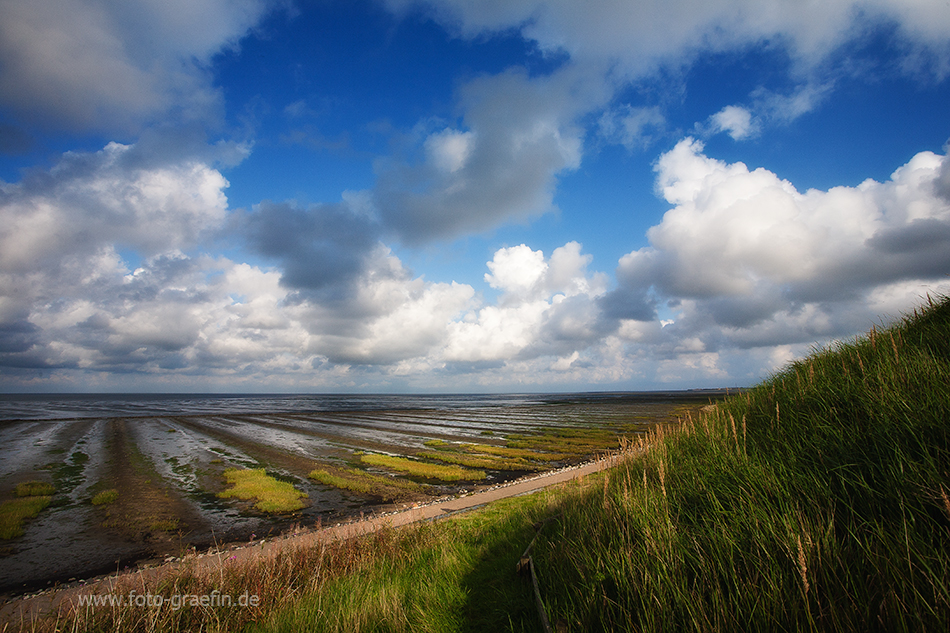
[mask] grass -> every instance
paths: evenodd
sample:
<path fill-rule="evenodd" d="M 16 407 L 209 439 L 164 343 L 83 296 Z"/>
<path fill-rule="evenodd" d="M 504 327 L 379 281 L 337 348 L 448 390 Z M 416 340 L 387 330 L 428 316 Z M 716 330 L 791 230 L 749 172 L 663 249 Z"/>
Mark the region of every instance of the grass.
<path fill-rule="evenodd" d="M 16 493 L 17 497 L 50 496 L 55 492 L 54 486 L 47 482 L 35 480 L 17 484 L 16 489 Z"/>
<path fill-rule="evenodd" d="M 15 493 L 17 498 L 3 502 L 0 506 L 0 539 L 9 540 L 24 535 L 23 525 L 26 520 L 34 518 L 50 504 L 55 489 L 53 485 L 47 482 L 35 480 L 16 484 Z"/>
<path fill-rule="evenodd" d="M 150 530 L 157 532 L 167 532 L 169 533 L 174 532 L 179 529 L 179 525 L 180 521 L 177 519 L 164 519 L 152 522 L 149 526 Z"/>
<path fill-rule="evenodd" d="M 646 452 L 608 473 L 600 490 L 563 498 L 562 518 L 536 549 L 550 616 L 577 630 L 947 630 L 950 625 L 950 502 L 946 501 L 950 453 L 950 303 L 943 299 L 890 328 L 873 330 L 865 337 L 812 353 L 745 394 L 730 399 L 705 416 L 653 437 Z"/>
<path fill-rule="evenodd" d="M 593 428 L 586 429 L 563 429 L 534 434 L 514 434 L 507 437 L 506 447 L 510 449 L 526 449 L 533 452 L 543 451 L 548 453 L 565 455 L 569 457 L 577 457 L 586 456 L 596 452 L 615 450 L 620 446 L 621 436 L 611 431 Z"/>
<path fill-rule="evenodd" d="M 33 630 L 84 631 L 246 631 L 250 633 L 309 630 L 330 632 L 387 631 L 478 631 L 538 631 L 530 586 L 514 573 L 514 563 L 534 532 L 532 523 L 547 512 L 552 496 L 539 496 L 503 501 L 482 511 L 461 516 L 455 520 L 421 524 L 399 529 L 388 528 L 361 538 L 325 543 L 317 547 L 283 550 L 274 556 L 226 566 L 222 571 L 201 568 L 187 562 L 148 591 L 154 596 L 209 595 L 216 591 L 229 596 L 254 595 L 260 600 L 256 607 L 189 607 L 111 605 L 77 608 L 74 612 L 33 625 Z"/>
<path fill-rule="evenodd" d="M 469 468 L 480 469 L 518 471 L 527 471 L 542 470 L 544 466 L 516 458 L 506 458 L 487 455 L 467 454 L 451 451 L 424 451 L 417 454 L 417 457 L 453 464 Z"/>
<path fill-rule="evenodd" d="M 108 489 L 100 492 L 93 496 L 91 500 L 92 505 L 106 505 L 114 503 L 119 498 L 119 493 L 117 489 Z"/>
<path fill-rule="evenodd" d="M 567 453 L 549 452 L 543 452 L 508 446 L 503 447 L 491 445 L 481 445 L 467 444 L 462 447 L 473 452 L 480 452 L 505 457 L 522 459 L 540 462 L 555 462 L 563 460 L 571 456 Z"/>
<path fill-rule="evenodd" d="M 353 468 L 328 467 L 316 469 L 309 473 L 309 478 L 324 484 L 366 495 L 379 497 L 385 501 L 391 501 L 411 497 L 423 492 L 424 488 L 419 484 L 398 478 L 378 476 Z"/>
<path fill-rule="evenodd" d="M 418 477 L 446 481 L 472 481 L 484 479 L 486 475 L 484 471 L 469 469 L 457 466 L 447 466 L 427 463 L 400 457 L 377 454 L 365 454 L 360 457 L 362 462 L 368 465 L 386 468 Z"/>
<path fill-rule="evenodd" d="M 464 451 L 470 453 L 492 455 L 509 459 L 519 459 L 545 463 L 561 461 L 571 456 L 566 453 L 560 453 L 542 452 L 494 445 L 465 443 L 461 444 L 454 444 L 438 440 L 428 440 L 424 444 L 428 447 L 441 451 Z"/>
<path fill-rule="evenodd" d="M 233 486 L 217 495 L 221 498 L 238 498 L 242 500 L 257 499 L 254 507 L 263 512 L 277 513 L 290 512 L 303 508 L 304 504 L 300 499 L 309 495 L 296 489 L 292 484 L 280 481 L 266 474 L 265 469 L 228 469 L 223 472 L 226 482 Z"/>
<path fill-rule="evenodd" d="M 891 327 L 873 329 L 867 336 L 815 352 L 752 389 L 674 427 L 661 427 L 630 445 L 617 467 L 567 486 L 508 500 L 456 518 L 293 552 L 216 574 L 184 571 L 168 579 L 160 592 L 261 591 L 261 608 L 169 611 L 134 609 L 82 613 L 62 622 L 64 630 L 425 631 L 539 631 L 530 587 L 513 573 L 519 555 L 537 533 L 532 552 L 547 615 L 559 630 L 580 631 L 842 631 L 950 630 L 950 472 L 950 303 L 944 298 Z"/>

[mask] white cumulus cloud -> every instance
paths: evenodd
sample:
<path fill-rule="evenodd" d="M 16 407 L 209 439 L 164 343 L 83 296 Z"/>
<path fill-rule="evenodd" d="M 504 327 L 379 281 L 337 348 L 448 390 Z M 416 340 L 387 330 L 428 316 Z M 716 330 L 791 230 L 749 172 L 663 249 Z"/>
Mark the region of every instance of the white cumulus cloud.
<path fill-rule="evenodd" d="M 758 123 L 754 120 L 751 112 L 744 107 L 732 105 L 724 108 L 710 117 L 710 125 L 713 132 L 725 132 L 734 140 L 744 140 L 755 136 L 758 131 Z"/>
<path fill-rule="evenodd" d="M 864 330 L 884 312 L 894 316 L 929 292 L 945 291 L 950 262 L 950 201 L 939 194 L 939 179 L 948 157 L 923 151 L 895 171 L 887 182 L 868 180 L 857 186 L 799 192 L 792 183 L 765 169 L 751 169 L 741 163 L 730 164 L 705 156 L 701 142 L 687 138 L 661 157 L 656 166 L 658 190 L 674 207 L 647 233 L 651 244 L 621 258 L 617 271 L 620 295 L 642 296 L 648 293 L 671 307 L 676 316 L 662 330 L 671 354 L 687 348 L 694 353 L 709 353 L 732 347 L 746 348 L 809 343 Z"/>

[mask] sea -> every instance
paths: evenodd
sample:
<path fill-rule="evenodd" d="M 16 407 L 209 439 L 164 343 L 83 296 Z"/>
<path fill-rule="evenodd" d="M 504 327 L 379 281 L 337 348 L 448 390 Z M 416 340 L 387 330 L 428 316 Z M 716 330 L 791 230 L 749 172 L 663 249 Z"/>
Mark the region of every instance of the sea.
<path fill-rule="evenodd" d="M 725 389 L 695 389 L 678 391 L 480 394 L 192 394 L 137 393 L 105 394 L 0 394 L 0 421 L 25 420 L 48 420 L 177 415 L 296 413 L 351 411 L 446 410 L 491 407 L 515 407 L 576 402 L 600 403 L 627 402 L 698 401 L 725 395 Z"/>

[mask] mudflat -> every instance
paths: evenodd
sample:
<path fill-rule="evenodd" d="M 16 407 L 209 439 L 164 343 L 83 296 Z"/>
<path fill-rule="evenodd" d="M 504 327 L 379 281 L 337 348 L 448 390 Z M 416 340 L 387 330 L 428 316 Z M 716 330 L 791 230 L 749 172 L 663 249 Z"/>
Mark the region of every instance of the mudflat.
<path fill-rule="evenodd" d="M 645 397 L 620 394 L 543 400 L 522 404 L 382 410 L 252 412 L 0 421 L 0 503 L 13 499 L 18 484 L 39 481 L 53 486 L 52 503 L 34 518 L 23 521 L 22 536 L 0 541 L 0 590 L 10 597 L 107 574 L 152 566 L 227 543 L 257 542 L 337 523 L 348 525 L 362 515 L 396 522 L 394 511 L 407 509 L 430 518 L 519 490 L 501 486 L 510 482 L 553 482 L 566 469 L 618 448 L 620 437 L 632 437 L 676 416 L 683 408 L 708 402 L 708 394 Z M 267 479 L 292 486 L 300 495 L 303 507 L 290 511 L 260 511 L 258 499 L 225 498 L 228 470 L 262 469 Z"/>

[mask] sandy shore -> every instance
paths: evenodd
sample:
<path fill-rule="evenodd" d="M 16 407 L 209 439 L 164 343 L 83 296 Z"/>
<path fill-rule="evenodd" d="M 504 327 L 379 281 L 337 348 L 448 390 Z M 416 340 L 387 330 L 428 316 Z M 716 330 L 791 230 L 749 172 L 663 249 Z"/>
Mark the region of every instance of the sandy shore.
<path fill-rule="evenodd" d="M 98 578 L 38 593 L 15 598 L 0 607 L 0 625 L 10 629 L 28 628 L 31 620 L 54 612 L 59 608 L 77 604 L 81 596 L 97 594 L 126 594 L 133 588 L 142 593 L 155 586 L 167 574 L 185 564 L 197 566 L 199 570 L 211 572 L 255 558 L 270 557 L 290 548 L 308 548 L 324 542 L 351 538 L 376 531 L 384 527 L 399 527 L 426 520 L 435 520 L 483 506 L 497 500 L 522 495 L 600 471 L 616 463 L 617 455 L 518 480 L 489 489 L 461 496 L 445 499 L 389 513 L 318 529 L 307 529 L 286 536 L 215 548 L 204 553 L 191 554 L 182 558 L 170 558 L 162 565 Z"/>

